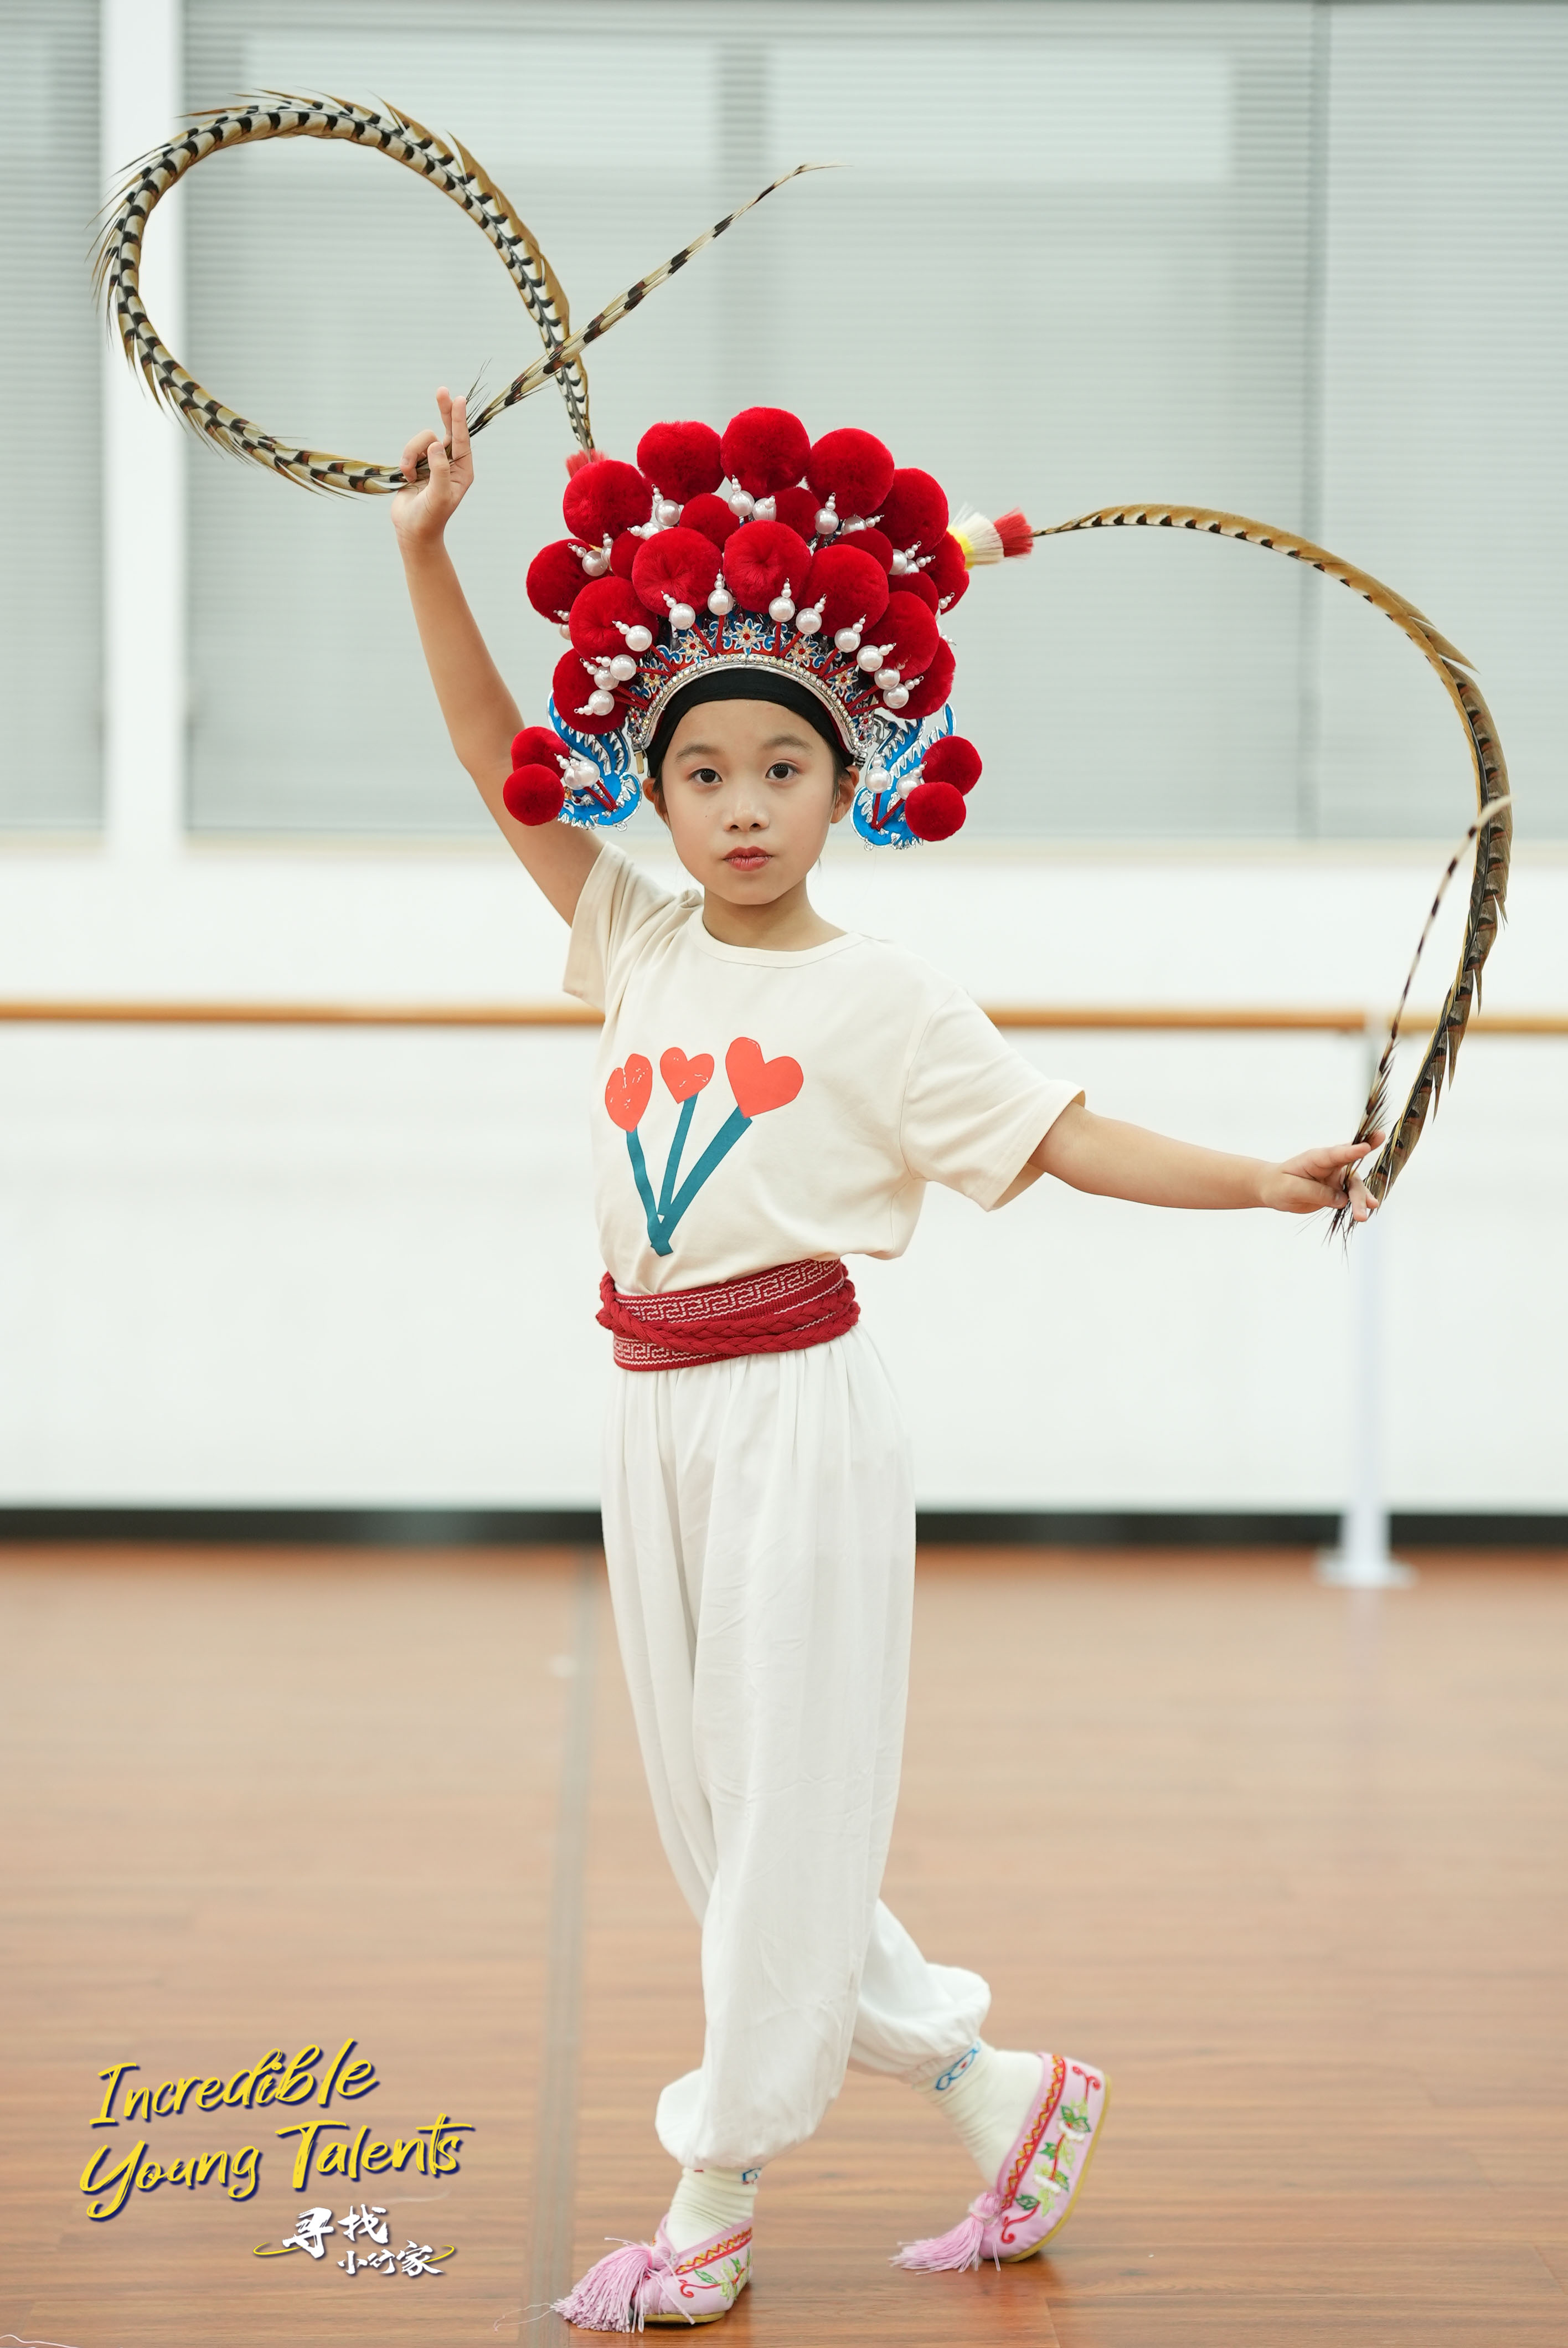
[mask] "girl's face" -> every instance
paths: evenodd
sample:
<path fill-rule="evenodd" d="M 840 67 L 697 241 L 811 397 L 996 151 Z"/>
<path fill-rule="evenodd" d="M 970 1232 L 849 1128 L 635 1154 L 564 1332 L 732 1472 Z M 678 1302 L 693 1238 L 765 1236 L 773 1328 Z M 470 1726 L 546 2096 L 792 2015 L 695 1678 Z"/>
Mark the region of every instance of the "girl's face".
<path fill-rule="evenodd" d="M 841 819 L 852 806 L 857 778 L 852 769 L 835 783 L 834 756 L 812 726 L 783 705 L 754 700 L 706 702 L 687 713 L 677 727 L 662 766 L 662 814 L 682 864 L 704 889 L 736 905 L 766 905 L 804 883 L 823 849 L 829 825 Z"/>

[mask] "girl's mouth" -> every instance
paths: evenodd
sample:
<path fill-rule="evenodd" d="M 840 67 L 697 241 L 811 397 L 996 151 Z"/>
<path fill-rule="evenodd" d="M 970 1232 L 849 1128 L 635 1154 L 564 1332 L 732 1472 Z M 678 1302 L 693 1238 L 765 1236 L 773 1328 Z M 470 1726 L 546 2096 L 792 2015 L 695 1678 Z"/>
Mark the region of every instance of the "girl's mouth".
<path fill-rule="evenodd" d="M 731 868 L 739 871 L 753 871 L 762 870 L 770 860 L 770 852 L 759 848 L 749 848 L 733 850 L 723 860 Z"/>

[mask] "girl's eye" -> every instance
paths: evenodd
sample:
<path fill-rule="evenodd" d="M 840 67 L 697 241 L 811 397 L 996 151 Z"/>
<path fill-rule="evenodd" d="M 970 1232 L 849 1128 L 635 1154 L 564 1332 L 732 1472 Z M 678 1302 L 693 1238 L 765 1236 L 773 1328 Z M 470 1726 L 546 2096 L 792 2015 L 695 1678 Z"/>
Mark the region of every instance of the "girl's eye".
<path fill-rule="evenodd" d="M 709 766 L 692 771 L 689 779 L 694 783 L 716 783 L 720 778 L 717 770 Z"/>
<path fill-rule="evenodd" d="M 768 769 L 767 778 L 773 780 L 787 780 L 793 778 L 797 770 L 790 761 L 777 761 Z"/>

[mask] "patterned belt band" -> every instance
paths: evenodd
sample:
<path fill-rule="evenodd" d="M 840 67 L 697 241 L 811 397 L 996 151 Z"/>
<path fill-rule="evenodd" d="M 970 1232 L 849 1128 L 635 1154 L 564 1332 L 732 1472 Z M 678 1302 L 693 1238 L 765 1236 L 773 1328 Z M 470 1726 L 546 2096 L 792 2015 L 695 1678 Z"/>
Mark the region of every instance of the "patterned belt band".
<path fill-rule="evenodd" d="M 599 1323 L 615 1334 L 614 1357 L 619 1367 L 639 1371 L 667 1369 L 755 1354 L 804 1349 L 836 1338 L 853 1326 L 860 1315 L 854 1287 L 841 1261 L 805 1260 L 710 1285 L 651 1295 L 620 1292 L 608 1272 L 601 1282 Z"/>

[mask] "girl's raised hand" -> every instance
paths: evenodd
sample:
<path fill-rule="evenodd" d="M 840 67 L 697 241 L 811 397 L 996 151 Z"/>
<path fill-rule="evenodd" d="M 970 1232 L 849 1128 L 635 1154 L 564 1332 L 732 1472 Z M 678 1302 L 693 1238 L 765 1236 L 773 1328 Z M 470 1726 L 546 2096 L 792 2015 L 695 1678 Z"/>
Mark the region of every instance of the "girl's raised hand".
<path fill-rule="evenodd" d="M 1376 1207 L 1353 1167 L 1380 1146 L 1386 1137 L 1378 1132 L 1360 1141 L 1313 1149 L 1267 1169 L 1263 1187 L 1263 1204 L 1278 1210 L 1300 1214 L 1343 1208 L 1348 1203 L 1356 1223 L 1367 1221 Z"/>
<path fill-rule="evenodd" d="M 436 393 L 441 430 L 422 430 L 408 441 L 401 458 L 401 470 L 409 485 L 392 499 L 394 525 L 401 544 L 409 549 L 439 543 L 451 517 L 475 479 L 464 396 L 454 396 L 444 386 Z M 415 475 L 422 458 L 428 463 L 428 478 L 421 482 Z"/>

